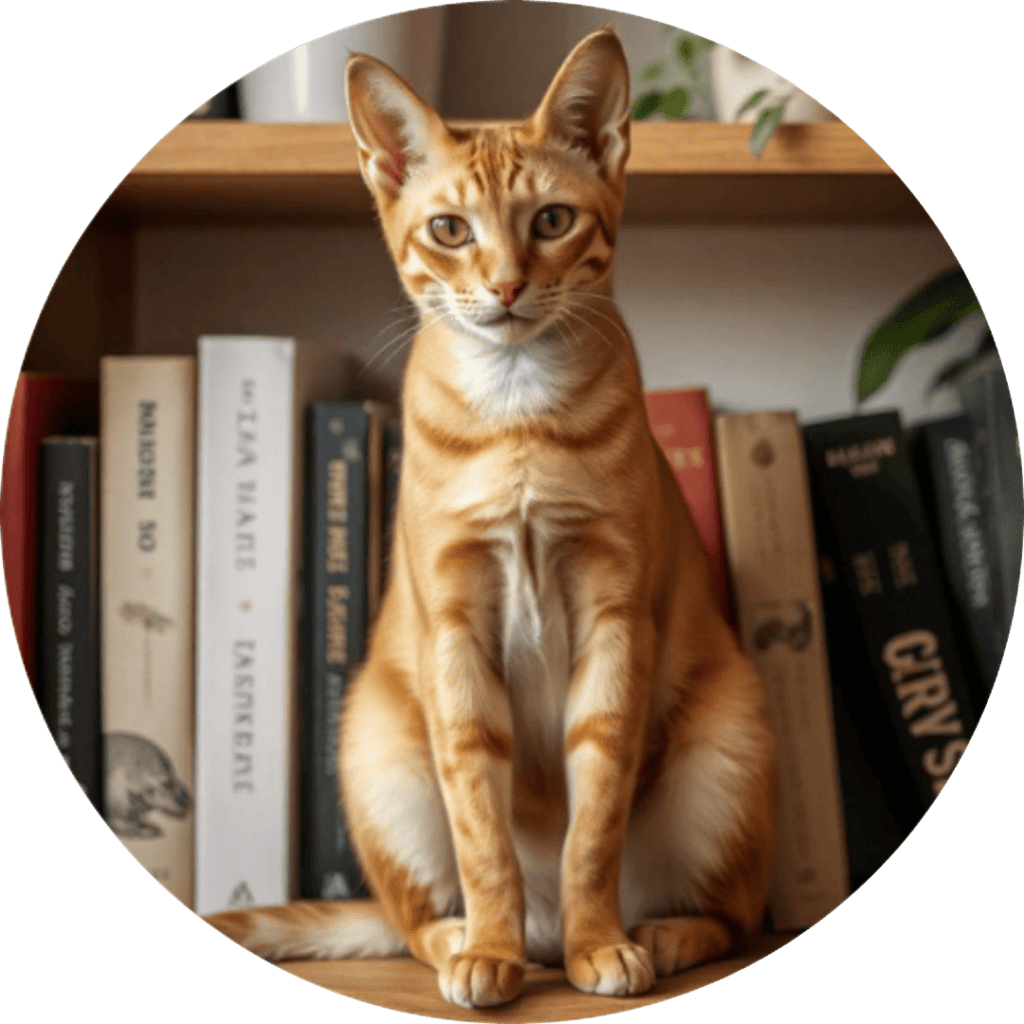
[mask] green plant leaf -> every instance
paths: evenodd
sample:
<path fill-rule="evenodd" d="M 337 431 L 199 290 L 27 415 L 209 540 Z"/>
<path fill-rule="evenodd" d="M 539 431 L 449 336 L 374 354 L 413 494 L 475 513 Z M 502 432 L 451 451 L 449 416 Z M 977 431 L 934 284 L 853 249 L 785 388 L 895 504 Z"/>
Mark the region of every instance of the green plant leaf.
<path fill-rule="evenodd" d="M 642 71 L 640 76 L 643 81 L 652 81 L 658 79 L 666 72 L 666 61 L 657 61 L 647 65 Z"/>
<path fill-rule="evenodd" d="M 687 114 L 690 102 L 690 92 L 682 87 L 676 87 L 662 95 L 657 108 L 658 113 L 669 119 L 683 119 Z"/>
<path fill-rule="evenodd" d="M 942 273 L 925 285 L 892 311 L 870 334 L 862 351 L 857 380 L 857 398 L 861 402 L 879 389 L 889 378 L 899 359 L 912 348 L 940 337 L 963 318 L 981 309 L 980 305 L 963 271 L 956 267 Z"/>
<path fill-rule="evenodd" d="M 657 110 L 662 98 L 662 93 L 657 90 L 652 90 L 640 95 L 633 104 L 631 112 L 632 119 L 637 120 L 643 120 L 647 118 Z"/>
<path fill-rule="evenodd" d="M 782 123 L 789 97 L 785 97 L 779 104 L 765 109 L 761 112 L 756 121 L 750 137 L 750 149 L 755 158 L 759 156 L 778 127 Z"/>
<path fill-rule="evenodd" d="M 755 92 L 747 99 L 737 111 L 734 119 L 737 120 L 745 113 L 749 110 L 757 106 L 768 94 L 768 89 L 763 89 Z"/>
<path fill-rule="evenodd" d="M 678 40 L 676 46 L 676 53 L 683 66 L 688 70 L 693 70 L 696 53 L 696 48 L 694 44 L 694 37 L 687 33 L 683 33 Z"/>

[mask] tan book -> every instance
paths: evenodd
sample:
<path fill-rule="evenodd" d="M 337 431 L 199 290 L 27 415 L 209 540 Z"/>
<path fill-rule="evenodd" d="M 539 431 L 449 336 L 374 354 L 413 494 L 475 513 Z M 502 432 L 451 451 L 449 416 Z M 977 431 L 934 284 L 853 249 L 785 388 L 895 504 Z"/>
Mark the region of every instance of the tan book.
<path fill-rule="evenodd" d="M 194 695 L 193 690 L 193 535 L 195 459 L 195 360 L 191 357 L 105 356 L 100 365 L 102 707 L 105 762 L 105 811 L 108 823 L 138 860 L 186 906 L 193 906 Z"/>
<path fill-rule="evenodd" d="M 795 415 L 787 411 L 715 417 L 725 545 L 742 645 L 765 679 L 779 744 L 780 793 L 774 879 L 769 902 L 775 930 L 806 929 L 836 907 L 849 893 L 848 867 L 829 673 L 804 443 Z"/>

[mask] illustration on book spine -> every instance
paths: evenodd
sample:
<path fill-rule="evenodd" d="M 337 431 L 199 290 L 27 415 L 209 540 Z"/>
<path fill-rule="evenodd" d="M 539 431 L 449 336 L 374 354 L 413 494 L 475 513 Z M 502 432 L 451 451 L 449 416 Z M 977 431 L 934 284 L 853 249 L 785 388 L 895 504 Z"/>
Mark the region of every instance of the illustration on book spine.
<path fill-rule="evenodd" d="M 165 834 L 159 825 L 148 817 L 153 812 L 159 812 L 179 821 L 186 818 L 193 806 L 191 794 L 177 775 L 171 760 L 161 748 L 145 737 L 130 733 L 112 732 L 105 735 L 106 768 L 105 804 L 108 823 L 117 835 L 132 838 L 157 838 Z"/>

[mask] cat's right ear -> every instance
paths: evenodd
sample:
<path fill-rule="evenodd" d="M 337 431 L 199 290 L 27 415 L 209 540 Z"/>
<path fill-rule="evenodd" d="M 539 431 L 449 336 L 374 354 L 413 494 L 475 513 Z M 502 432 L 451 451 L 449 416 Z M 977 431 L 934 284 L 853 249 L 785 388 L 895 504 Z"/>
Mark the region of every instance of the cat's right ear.
<path fill-rule="evenodd" d="M 346 96 L 351 127 L 357 146 L 362 177 L 378 201 L 395 199 L 408 177 L 411 166 L 426 160 L 428 154 L 448 132 L 438 114 L 416 94 L 408 84 L 385 64 L 368 55 L 352 54 L 346 66 Z"/>

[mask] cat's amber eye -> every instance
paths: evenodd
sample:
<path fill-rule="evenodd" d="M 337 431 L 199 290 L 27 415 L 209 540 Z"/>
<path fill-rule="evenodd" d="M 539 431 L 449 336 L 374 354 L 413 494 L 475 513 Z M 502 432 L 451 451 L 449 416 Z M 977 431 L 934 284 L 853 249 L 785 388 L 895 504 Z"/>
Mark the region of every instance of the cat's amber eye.
<path fill-rule="evenodd" d="M 575 212 L 570 206 L 558 204 L 544 207 L 535 215 L 532 225 L 533 234 L 538 237 L 546 239 L 552 239 L 560 237 L 568 231 L 574 222 Z"/>
<path fill-rule="evenodd" d="M 466 221 L 459 217 L 448 215 L 433 217 L 430 223 L 431 232 L 435 240 L 446 247 L 458 247 L 469 241 L 471 237 L 470 227 Z"/>

